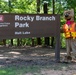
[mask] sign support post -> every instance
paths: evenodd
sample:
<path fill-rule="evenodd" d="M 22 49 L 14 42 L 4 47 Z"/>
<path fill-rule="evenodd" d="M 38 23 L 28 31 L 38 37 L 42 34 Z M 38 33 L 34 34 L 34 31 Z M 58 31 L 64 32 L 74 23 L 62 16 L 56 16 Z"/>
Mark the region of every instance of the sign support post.
<path fill-rule="evenodd" d="M 56 41 L 55 50 L 55 56 L 56 62 L 60 62 L 60 37 L 58 37 L 60 36 L 56 37 Z"/>

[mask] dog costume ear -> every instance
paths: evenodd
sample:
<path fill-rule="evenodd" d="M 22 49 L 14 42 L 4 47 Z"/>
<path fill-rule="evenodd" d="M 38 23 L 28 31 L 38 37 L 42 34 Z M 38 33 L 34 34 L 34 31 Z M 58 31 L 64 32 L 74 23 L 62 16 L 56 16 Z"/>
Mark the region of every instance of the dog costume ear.
<path fill-rule="evenodd" d="M 74 12 L 74 9 L 72 9 L 70 10 Z"/>
<path fill-rule="evenodd" d="M 73 17 L 74 17 L 74 9 L 72 9 L 70 10 Z"/>
<path fill-rule="evenodd" d="M 65 17 L 66 12 L 67 12 L 70 10 L 68 9 L 64 11 L 63 14 L 64 19 Z"/>

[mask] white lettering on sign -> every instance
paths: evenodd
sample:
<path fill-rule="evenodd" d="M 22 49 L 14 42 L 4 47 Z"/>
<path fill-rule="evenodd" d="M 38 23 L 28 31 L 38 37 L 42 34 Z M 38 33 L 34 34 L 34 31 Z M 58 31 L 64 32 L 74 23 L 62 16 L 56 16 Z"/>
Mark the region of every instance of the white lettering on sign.
<path fill-rule="evenodd" d="M 31 33 L 27 31 L 23 32 L 25 31 L 17 31 L 16 30 L 15 35 L 24 34 L 29 34 Z"/>
<path fill-rule="evenodd" d="M 15 21 L 31 21 L 31 23 L 34 19 L 34 17 L 32 16 L 28 16 L 30 15 L 25 16 L 15 15 Z"/>
<path fill-rule="evenodd" d="M 21 34 L 20 30 L 19 32 L 16 32 L 14 33 L 18 35 Z"/>
<path fill-rule="evenodd" d="M 49 17 L 48 15 L 48 17 L 44 16 L 40 17 L 42 16 L 37 15 L 36 18 L 37 21 L 42 21 L 40 20 L 45 21 L 55 21 L 55 17 L 53 16 Z"/>
<path fill-rule="evenodd" d="M 29 23 L 26 22 L 24 23 L 15 22 L 15 28 L 20 27 L 18 28 L 29 27 Z"/>
<path fill-rule="evenodd" d="M 23 30 L 22 34 L 30 34 L 30 32 L 26 31 L 25 33 Z"/>

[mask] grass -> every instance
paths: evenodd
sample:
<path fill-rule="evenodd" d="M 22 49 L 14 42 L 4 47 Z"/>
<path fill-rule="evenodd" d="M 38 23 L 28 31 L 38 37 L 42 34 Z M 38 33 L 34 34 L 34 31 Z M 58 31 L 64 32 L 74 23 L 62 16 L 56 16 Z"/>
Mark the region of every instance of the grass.
<path fill-rule="evenodd" d="M 26 75 L 28 73 L 36 73 L 40 71 L 40 68 L 37 66 L 30 66 L 24 67 L 26 66 L 22 67 L 24 66 L 20 67 L 13 66 L 11 67 L 6 67 L 0 68 L 0 75 Z"/>
<path fill-rule="evenodd" d="M 41 70 L 45 69 L 56 70 L 60 70 L 64 67 L 68 68 L 68 65 L 64 64 L 55 65 L 54 63 L 54 65 L 50 65 L 40 66 L 36 65 L 30 66 L 8 66 L 10 67 L 6 66 L 0 68 L 0 75 L 26 75 L 28 73 L 32 73 L 34 75 L 43 75 L 39 73 L 41 72 Z"/>

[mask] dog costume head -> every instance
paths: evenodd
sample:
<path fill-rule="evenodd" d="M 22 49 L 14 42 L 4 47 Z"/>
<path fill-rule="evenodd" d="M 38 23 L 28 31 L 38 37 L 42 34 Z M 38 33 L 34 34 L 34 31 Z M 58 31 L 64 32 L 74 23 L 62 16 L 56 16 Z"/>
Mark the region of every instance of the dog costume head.
<path fill-rule="evenodd" d="M 68 10 L 64 11 L 64 17 L 67 23 L 68 22 L 74 21 L 74 10 L 72 9 L 70 10 Z"/>
<path fill-rule="evenodd" d="M 74 10 L 72 9 L 68 10 L 65 10 L 63 14 L 64 18 L 65 18 L 66 22 L 67 25 L 71 25 L 74 21 Z M 65 32 L 64 31 L 62 26 L 61 29 L 61 33 Z"/>

